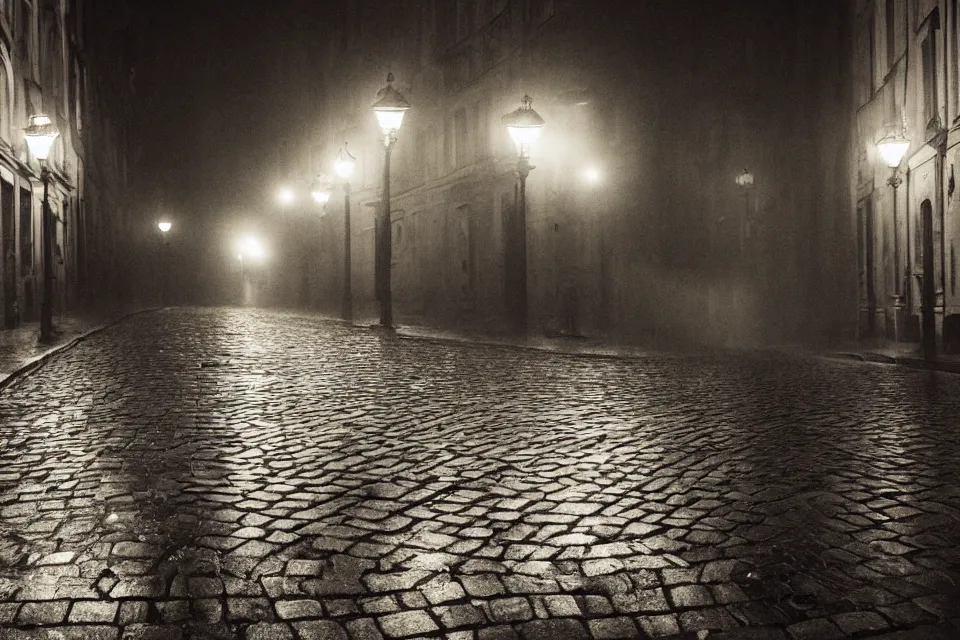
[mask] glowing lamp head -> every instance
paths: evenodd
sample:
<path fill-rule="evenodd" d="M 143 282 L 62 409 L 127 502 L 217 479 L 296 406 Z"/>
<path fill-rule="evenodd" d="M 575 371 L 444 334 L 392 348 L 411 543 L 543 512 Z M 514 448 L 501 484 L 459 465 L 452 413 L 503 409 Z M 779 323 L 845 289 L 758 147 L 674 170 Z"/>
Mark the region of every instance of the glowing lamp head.
<path fill-rule="evenodd" d="M 292 189 L 286 187 L 282 187 L 278 192 L 277 196 L 280 203 L 286 205 L 293 203 L 295 199 L 295 195 Z"/>
<path fill-rule="evenodd" d="M 349 179 L 352 175 L 356 162 L 356 158 L 350 154 L 346 147 L 346 142 L 344 147 L 340 149 L 334 164 L 335 171 L 339 177 L 345 180 Z"/>
<path fill-rule="evenodd" d="M 49 155 L 51 148 L 59 134 L 58 130 L 49 117 L 43 114 L 38 114 L 30 117 L 30 125 L 24 129 L 25 136 L 31 155 L 41 161 L 46 161 Z"/>
<path fill-rule="evenodd" d="M 754 185 L 754 176 L 745 168 L 743 172 L 736 178 L 736 183 L 740 186 L 745 188 Z"/>
<path fill-rule="evenodd" d="M 877 144 L 878 149 L 885 162 L 889 168 L 898 168 L 900 165 L 905 154 L 911 142 L 901 135 L 892 133 L 883 137 Z"/>
<path fill-rule="evenodd" d="M 507 128 L 521 156 L 527 157 L 532 146 L 537 140 L 545 123 L 543 119 L 532 107 L 532 100 L 529 95 L 524 95 L 520 108 L 502 117 L 502 122 Z"/>
<path fill-rule="evenodd" d="M 377 100 L 372 107 L 378 120 L 379 125 L 385 136 L 389 137 L 396 134 L 401 126 L 405 112 L 411 107 L 405 99 L 392 85 L 395 77 L 390 72 L 387 77 L 387 85 L 377 92 Z"/>
<path fill-rule="evenodd" d="M 329 181 L 323 175 L 317 177 L 311 187 L 311 195 L 315 202 L 321 205 L 325 205 L 330 200 L 331 192 Z"/>
<path fill-rule="evenodd" d="M 158 227 L 161 232 L 165 234 L 172 228 L 172 223 L 168 221 L 158 221 Z"/>
<path fill-rule="evenodd" d="M 314 190 L 311 194 L 315 202 L 322 205 L 326 204 L 329 200 L 331 195 L 329 191 L 325 190 Z"/>

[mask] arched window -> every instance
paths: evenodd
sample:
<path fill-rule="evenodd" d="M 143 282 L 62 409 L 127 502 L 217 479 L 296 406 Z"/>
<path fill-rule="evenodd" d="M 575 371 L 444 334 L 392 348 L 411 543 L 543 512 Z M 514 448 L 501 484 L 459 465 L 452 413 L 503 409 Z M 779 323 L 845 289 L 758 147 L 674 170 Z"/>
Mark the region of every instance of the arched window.
<path fill-rule="evenodd" d="M 59 112 L 63 116 L 63 53 L 61 33 L 59 21 L 52 9 L 47 8 L 43 12 L 43 32 L 41 58 L 41 87 L 44 97 L 44 110 L 52 117 Z"/>
<path fill-rule="evenodd" d="M 0 137 L 8 143 L 12 143 L 12 137 L 11 128 L 13 109 L 13 95 L 12 68 L 8 54 L 5 47 L 0 46 Z"/>

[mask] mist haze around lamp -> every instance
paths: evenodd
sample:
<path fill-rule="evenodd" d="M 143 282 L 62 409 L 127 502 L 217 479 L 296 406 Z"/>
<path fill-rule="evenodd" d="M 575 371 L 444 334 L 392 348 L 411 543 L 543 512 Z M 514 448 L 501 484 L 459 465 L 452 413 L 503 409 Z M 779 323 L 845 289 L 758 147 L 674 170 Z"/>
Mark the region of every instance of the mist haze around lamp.
<path fill-rule="evenodd" d="M 582 175 L 584 180 L 591 185 L 596 185 L 600 183 L 602 179 L 602 173 L 598 167 L 594 166 L 588 166 L 583 171 Z"/>

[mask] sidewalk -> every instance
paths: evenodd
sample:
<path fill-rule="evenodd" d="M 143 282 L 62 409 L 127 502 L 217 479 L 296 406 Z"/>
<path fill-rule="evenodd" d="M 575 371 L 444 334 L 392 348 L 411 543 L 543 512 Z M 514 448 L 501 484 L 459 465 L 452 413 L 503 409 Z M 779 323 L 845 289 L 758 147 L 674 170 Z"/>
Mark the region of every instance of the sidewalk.
<path fill-rule="evenodd" d="M 476 332 L 458 332 L 414 326 L 397 326 L 395 332 L 400 338 L 437 340 L 532 349 L 551 352 L 602 357 L 639 358 L 655 354 L 659 355 L 695 352 L 731 353 L 742 351 L 800 354 L 811 356 L 834 357 L 864 361 L 899 365 L 919 369 L 930 369 L 952 373 L 960 373 L 960 355 L 938 354 L 937 359 L 930 363 L 924 362 L 919 343 L 877 343 L 873 345 L 849 343 L 838 346 L 764 345 L 751 348 L 724 347 L 678 348 L 673 346 L 649 347 L 612 344 L 596 338 L 532 336 L 526 339 L 511 336 L 487 334 Z"/>
<path fill-rule="evenodd" d="M 853 343 L 835 351 L 835 356 L 871 362 L 894 364 L 920 369 L 929 369 L 953 373 L 960 373 L 960 355 L 938 353 L 935 360 L 929 363 L 923 360 L 920 343 L 891 343 L 881 342 L 871 345 Z"/>
<path fill-rule="evenodd" d="M 0 388 L 4 387 L 11 376 L 22 369 L 40 361 L 89 332 L 95 329 L 131 314 L 151 309 L 152 307 L 130 304 L 119 304 L 89 309 L 78 310 L 54 316 L 54 338 L 49 344 L 39 343 L 39 321 L 20 324 L 18 328 L 10 330 L 0 330 Z"/>

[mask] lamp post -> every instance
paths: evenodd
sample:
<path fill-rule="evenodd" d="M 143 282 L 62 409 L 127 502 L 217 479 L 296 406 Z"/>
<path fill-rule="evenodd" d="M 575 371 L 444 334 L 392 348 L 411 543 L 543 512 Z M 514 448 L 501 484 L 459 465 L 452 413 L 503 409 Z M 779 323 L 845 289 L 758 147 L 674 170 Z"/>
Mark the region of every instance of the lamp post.
<path fill-rule="evenodd" d="M 169 277 L 167 263 L 167 252 L 166 248 L 167 242 L 167 235 L 172 227 L 172 223 L 165 220 L 158 222 L 158 227 L 161 233 L 160 255 L 161 265 L 161 299 L 164 306 L 168 305 L 168 281 Z"/>
<path fill-rule="evenodd" d="M 894 328 L 895 340 L 900 341 L 903 337 L 902 333 L 905 322 L 905 300 L 899 273 L 900 265 L 898 208 L 898 188 L 902 182 L 899 168 L 905 154 L 909 147 L 909 140 L 900 134 L 891 133 L 885 136 L 876 144 L 885 162 L 892 172 L 887 182 L 893 189 L 893 208 L 892 213 L 895 275 L 894 282 Z M 875 309 L 870 309 L 871 316 L 868 320 L 871 333 L 875 332 Z M 923 339 L 926 345 L 927 336 L 923 335 Z"/>
<path fill-rule="evenodd" d="M 403 96 L 391 86 L 395 78 L 392 73 L 388 73 L 386 86 L 379 91 L 373 108 L 383 135 L 385 154 L 383 174 L 382 200 L 377 225 L 375 225 L 375 286 L 381 311 L 380 325 L 387 328 L 392 327 L 391 263 L 392 259 L 392 229 L 390 205 L 390 166 L 391 154 L 405 113 L 410 106 Z"/>
<path fill-rule="evenodd" d="M 53 291 L 53 238 L 52 217 L 49 205 L 48 194 L 51 175 L 48 166 L 47 161 L 51 148 L 59 134 L 58 130 L 49 117 L 43 114 L 31 115 L 29 126 L 25 128 L 25 138 L 31 154 L 40 162 L 41 168 L 40 178 L 43 184 L 43 196 L 41 222 L 43 273 L 43 287 L 41 308 L 40 341 L 47 342 L 52 338 L 53 328 L 52 313 Z"/>
<path fill-rule="evenodd" d="M 335 171 L 341 180 L 344 193 L 344 222 L 343 281 L 342 318 L 348 322 L 352 321 L 352 279 L 351 238 L 350 181 L 357 159 L 348 152 L 346 141 L 338 154 L 334 166 Z"/>
<path fill-rule="evenodd" d="M 746 231 L 749 223 L 750 197 L 750 190 L 754 183 L 754 177 L 745 167 L 743 171 L 737 178 L 736 182 L 742 189 L 744 197 L 744 206 L 740 221 L 738 233 L 739 256 L 741 267 L 745 256 Z"/>
<path fill-rule="evenodd" d="M 532 107 L 532 99 L 527 95 L 523 96 L 520 108 L 502 117 L 502 122 L 507 128 L 518 150 L 518 158 L 516 173 L 518 180 L 515 192 L 515 205 L 517 216 L 518 251 L 517 256 L 517 287 L 515 293 L 515 331 L 521 335 L 526 335 L 528 330 L 527 271 L 526 238 L 526 180 L 531 170 L 536 168 L 529 163 L 529 155 L 532 144 L 538 139 L 545 121 Z"/>

